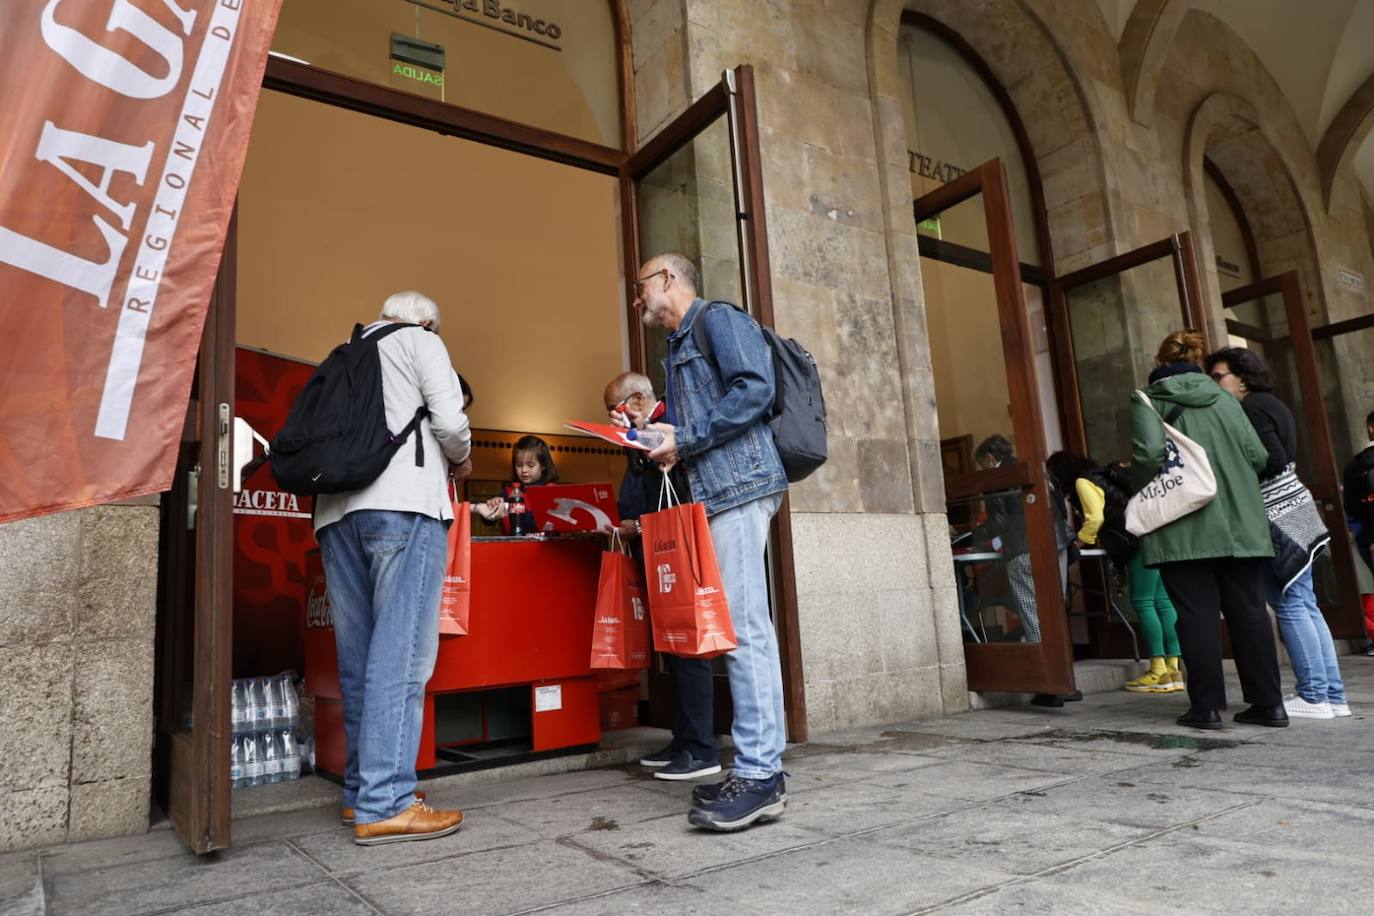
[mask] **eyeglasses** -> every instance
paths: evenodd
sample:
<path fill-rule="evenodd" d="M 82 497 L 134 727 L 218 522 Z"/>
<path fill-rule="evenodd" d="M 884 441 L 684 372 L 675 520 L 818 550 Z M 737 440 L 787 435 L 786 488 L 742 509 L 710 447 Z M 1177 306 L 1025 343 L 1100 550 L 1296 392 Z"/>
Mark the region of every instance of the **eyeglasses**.
<path fill-rule="evenodd" d="M 1236 374 L 1229 372 L 1212 372 L 1210 375 L 1211 379 L 1219 384 L 1225 377 Z"/>
<path fill-rule="evenodd" d="M 643 286 L 656 277 L 663 276 L 666 288 L 667 282 L 674 276 L 666 267 L 656 271 L 645 277 L 634 280 L 633 285 L 636 296 L 639 297 L 643 295 Z"/>

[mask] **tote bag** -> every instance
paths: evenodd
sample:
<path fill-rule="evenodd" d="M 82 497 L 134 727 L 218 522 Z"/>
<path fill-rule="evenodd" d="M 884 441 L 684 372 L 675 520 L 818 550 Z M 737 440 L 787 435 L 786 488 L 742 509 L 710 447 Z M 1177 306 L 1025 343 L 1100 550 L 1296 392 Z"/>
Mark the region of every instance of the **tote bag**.
<path fill-rule="evenodd" d="M 1133 395 L 1152 410 L 1161 422 L 1165 438 L 1163 463 L 1157 475 L 1127 503 L 1125 527 L 1133 535 L 1140 536 L 1157 530 L 1202 508 L 1212 501 L 1217 491 L 1216 480 L 1205 449 L 1165 421 L 1143 391 L 1137 389 Z"/>
<path fill-rule="evenodd" d="M 602 553 L 589 664 L 592 669 L 609 669 L 630 670 L 648 668 L 650 661 L 650 633 L 642 571 L 636 562 L 621 547 L 618 533 L 612 535 L 611 549 Z"/>
<path fill-rule="evenodd" d="M 468 634 L 471 598 L 471 528 L 469 504 L 465 501 L 455 500 L 453 504 L 454 519 L 448 530 L 448 553 L 441 595 L 439 626 L 440 637 L 454 637 Z"/>
<path fill-rule="evenodd" d="M 709 658 L 729 652 L 738 646 L 704 509 L 701 503 L 676 503 L 676 494 L 664 475 L 664 492 L 668 507 L 641 517 L 647 587 L 655 650 L 685 657 Z"/>

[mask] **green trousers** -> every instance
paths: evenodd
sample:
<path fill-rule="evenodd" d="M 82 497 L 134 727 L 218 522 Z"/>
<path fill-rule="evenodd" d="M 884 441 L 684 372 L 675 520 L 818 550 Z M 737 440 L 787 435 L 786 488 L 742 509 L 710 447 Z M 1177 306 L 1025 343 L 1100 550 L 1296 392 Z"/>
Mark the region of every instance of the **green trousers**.
<path fill-rule="evenodd" d="M 1141 553 L 1138 549 L 1130 559 L 1127 570 L 1130 599 L 1138 619 L 1149 657 L 1175 657 L 1181 655 L 1176 631 L 1177 613 L 1165 589 L 1159 571 L 1143 566 Z"/>

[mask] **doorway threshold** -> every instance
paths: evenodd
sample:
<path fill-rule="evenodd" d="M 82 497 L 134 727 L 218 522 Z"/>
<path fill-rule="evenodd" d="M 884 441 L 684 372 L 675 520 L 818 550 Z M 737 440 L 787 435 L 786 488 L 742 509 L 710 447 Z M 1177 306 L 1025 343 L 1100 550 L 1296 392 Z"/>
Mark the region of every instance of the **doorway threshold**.
<path fill-rule="evenodd" d="M 1148 667 L 1148 662 L 1139 662 L 1129 659 L 1097 659 L 1074 662 L 1075 685 L 1084 695 L 1110 692 L 1122 689 L 1126 681 L 1137 676 Z M 970 709 L 975 710 L 1028 705 L 1032 695 L 1028 693 L 980 692 L 969 691 Z"/>
<path fill-rule="evenodd" d="M 435 791 L 485 785 L 516 779 L 629 765 L 645 754 L 660 748 L 672 737 L 667 730 L 648 727 L 637 727 L 604 733 L 599 745 L 590 750 L 524 760 L 506 765 L 490 766 L 421 779 L 419 788 Z M 233 791 L 232 801 L 233 819 L 339 805 L 341 788 L 332 779 L 312 774 L 292 781 Z"/>

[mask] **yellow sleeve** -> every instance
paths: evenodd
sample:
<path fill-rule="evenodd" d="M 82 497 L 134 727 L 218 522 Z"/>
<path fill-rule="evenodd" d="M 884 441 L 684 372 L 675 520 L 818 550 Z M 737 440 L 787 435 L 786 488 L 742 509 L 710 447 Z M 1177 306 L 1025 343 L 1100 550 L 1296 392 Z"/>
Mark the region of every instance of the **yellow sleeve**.
<path fill-rule="evenodd" d="M 1078 534 L 1079 540 L 1086 544 L 1096 544 L 1097 533 L 1103 522 L 1105 503 L 1105 495 L 1103 490 L 1090 480 L 1080 477 L 1075 483 L 1075 487 L 1084 517 L 1084 523 Z"/>

